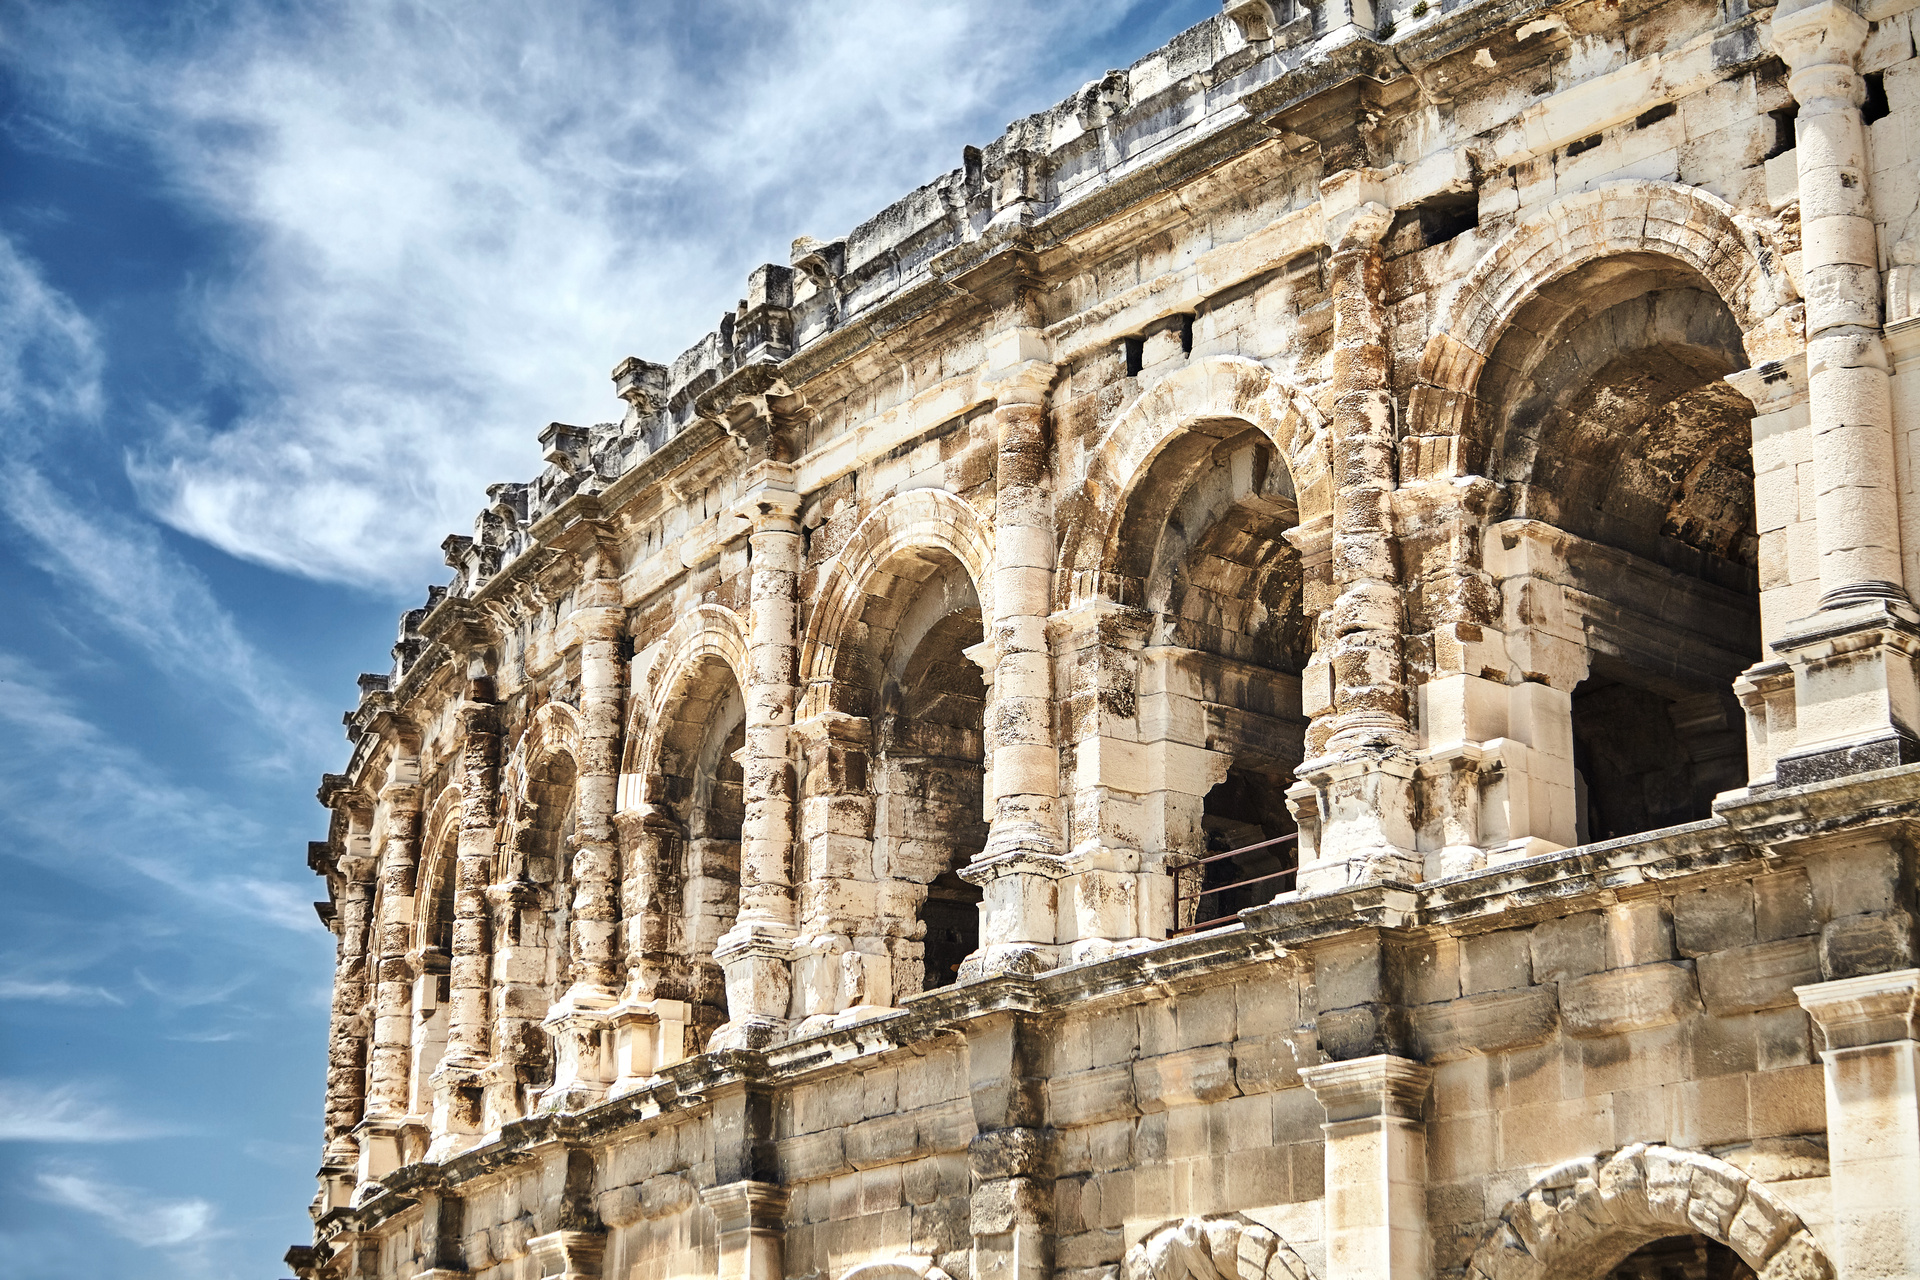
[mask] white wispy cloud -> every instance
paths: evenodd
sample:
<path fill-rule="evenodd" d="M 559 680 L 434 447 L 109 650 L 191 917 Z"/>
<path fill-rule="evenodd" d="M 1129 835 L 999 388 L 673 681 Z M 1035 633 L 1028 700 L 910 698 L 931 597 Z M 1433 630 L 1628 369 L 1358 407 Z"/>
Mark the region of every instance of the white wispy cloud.
<path fill-rule="evenodd" d="M 253 388 L 236 422 L 209 421 L 192 405 L 168 406 L 167 430 L 132 462 L 149 502 L 177 527 L 251 560 L 322 577 L 411 587 L 441 572 L 434 550 L 442 533 L 468 525 L 487 481 L 526 477 L 538 466 L 532 438 L 544 421 L 615 417 L 606 371 L 627 353 L 667 360 L 714 325 L 758 260 L 782 260 L 794 235 L 839 235 L 910 188 L 956 165 L 962 143 L 989 141 L 1007 99 L 1036 110 L 1075 85 L 1055 82 L 1064 52 L 1157 5 L 1083 0 L 689 0 L 636 7 L 577 0 L 530 9 L 424 0 L 356 0 L 314 12 L 240 3 L 197 25 L 182 24 L 159 49 L 137 36 L 56 16 L 36 29 L 37 45 L 65 51 L 47 62 L 79 115 L 150 145 L 189 204 L 237 235 L 236 269 L 206 290 L 196 319 Z"/>
<path fill-rule="evenodd" d="M 64 585 L 64 600 L 139 648 L 160 671 L 191 682 L 249 713 L 255 724 L 280 738 L 306 764 L 333 754 L 333 743 L 323 729 L 327 716 L 246 639 L 203 577 L 164 545 L 159 527 L 137 514 L 121 513 L 75 497 L 50 479 L 41 460 L 63 440 L 98 425 L 106 370 L 95 328 L 66 296 L 46 282 L 39 268 L 0 232 L 0 462 L 7 467 L 8 483 L 0 488 L 0 511 L 25 537 L 32 562 Z"/>
<path fill-rule="evenodd" d="M 79 1171 L 42 1171 L 34 1180 L 41 1199 L 80 1211 L 99 1219 L 109 1230 L 126 1239 L 145 1246 L 174 1249 L 201 1244 L 216 1235 L 217 1210 L 211 1202 L 196 1197 L 176 1199 L 113 1183 Z"/>
<path fill-rule="evenodd" d="M 195 914 L 208 913 L 307 932 L 319 927 L 291 864 L 286 879 L 269 878 L 241 869 L 255 860 L 257 850 L 284 840 L 250 816 L 201 789 L 174 783 L 150 762 L 81 715 L 55 688 L 47 674 L 17 655 L 0 651 L 0 813 L 20 839 L 14 852 L 64 871 L 129 871 L 172 890 Z"/>
<path fill-rule="evenodd" d="M 127 1115 L 97 1096 L 98 1090 L 72 1083 L 40 1088 L 20 1081 L 0 1080 L 0 1141 L 63 1144 L 111 1143 L 167 1136 L 176 1131 L 154 1122 Z"/>
<path fill-rule="evenodd" d="M 125 1001 L 101 985 L 75 983 L 61 979 L 40 979 L 25 977 L 0 977 L 0 1000 L 23 1001 L 38 1001 L 63 1004 L 103 1004 L 123 1005 Z"/>

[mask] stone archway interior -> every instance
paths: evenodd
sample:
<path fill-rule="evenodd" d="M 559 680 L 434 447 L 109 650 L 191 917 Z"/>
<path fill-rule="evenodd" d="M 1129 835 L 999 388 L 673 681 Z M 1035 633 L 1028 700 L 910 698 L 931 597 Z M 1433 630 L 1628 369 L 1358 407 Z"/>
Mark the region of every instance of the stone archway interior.
<path fill-rule="evenodd" d="M 1604 1273 L 1605 1280 L 1756 1280 L 1755 1272 L 1731 1247 L 1693 1232 L 1667 1237 L 1639 1247 Z"/>
<path fill-rule="evenodd" d="M 984 720 L 987 691 L 981 670 L 965 651 L 984 639 L 980 604 L 969 574 L 946 553 L 932 551 L 913 554 L 905 572 L 894 575 L 913 584 L 901 599 L 870 600 L 861 620 L 873 717 L 873 766 L 868 777 L 874 804 L 875 864 L 885 898 L 898 904 L 896 918 L 914 920 L 922 936 L 890 939 L 894 999 L 955 982 L 960 963 L 978 947 L 980 891 L 956 874 L 983 849 L 986 841 Z"/>
<path fill-rule="evenodd" d="M 662 730 L 655 786 L 657 801 L 682 833 L 661 849 L 657 869 L 664 880 L 662 898 L 679 898 L 680 910 L 667 912 L 667 949 L 693 1008 L 694 1031 L 700 1044 L 727 1016 L 724 976 L 713 956 L 716 944 L 738 915 L 741 828 L 744 817 L 743 767 L 735 757 L 744 745 L 745 704 L 731 667 L 719 657 L 708 655 L 693 663 L 677 683 Z"/>
<path fill-rule="evenodd" d="M 1155 798 L 1166 848 L 1159 852 L 1179 881 L 1172 928 L 1187 928 L 1272 899 L 1292 885 L 1274 880 L 1236 890 L 1230 886 L 1285 869 L 1296 856 L 1290 844 L 1200 866 L 1194 860 L 1292 834 L 1296 827 L 1283 795 L 1306 751 L 1307 724 L 1301 709 L 1299 675 L 1313 650 L 1312 623 L 1303 606 L 1305 583 L 1301 556 L 1284 535 L 1298 523 L 1298 507 L 1289 471 L 1268 437 L 1241 420 L 1203 418 L 1162 447 L 1128 497 L 1110 564 L 1108 586 L 1114 600 L 1140 611 L 1144 660 L 1163 662 L 1165 696 L 1183 704 L 1165 720 L 1204 724 L 1204 742 L 1168 741 L 1157 745 L 1170 759 L 1203 748 L 1213 781 L 1169 762 L 1165 775 L 1190 781 Z"/>
<path fill-rule="evenodd" d="M 1583 630 L 1587 670 L 1572 692 L 1577 837 L 1580 842 L 1624 836 L 1708 817 L 1713 796 L 1745 781 L 1743 716 L 1730 687 L 1740 671 L 1760 656 L 1758 556 L 1749 403 L 1723 379 L 1747 364 L 1740 332 L 1726 306 L 1690 269 L 1649 254 L 1600 261 L 1548 286 L 1515 319 L 1490 356 L 1479 396 L 1490 416 L 1491 475 L 1506 487 L 1505 520 L 1537 522 L 1561 531 L 1559 586 Z"/>

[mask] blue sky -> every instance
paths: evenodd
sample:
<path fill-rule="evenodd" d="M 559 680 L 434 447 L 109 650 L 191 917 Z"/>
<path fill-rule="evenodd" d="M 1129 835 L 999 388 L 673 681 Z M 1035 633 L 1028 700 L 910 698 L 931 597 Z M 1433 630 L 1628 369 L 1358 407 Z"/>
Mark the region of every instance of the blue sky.
<path fill-rule="evenodd" d="M 1036 111 L 1217 10 L 1210 0 L 685 0 L 627 5 L 345 1 L 325 7 L 190 0 L 125 4 L 0 0 L 0 876 L 0 1253 L 9 1277 L 271 1277 L 286 1246 L 305 1239 L 318 1139 L 331 938 L 315 921 L 304 843 L 325 833 L 316 780 L 347 757 L 338 723 L 361 669 L 384 670 L 397 614 L 447 576 L 436 548 L 446 532 L 468 530 L 486 483 L 531 475 L 544 422 L 614 419 L 607 371 L 626 354 L 670 361 L 740 297 L 747 272 L 803 233 L 830 239 Z"/>

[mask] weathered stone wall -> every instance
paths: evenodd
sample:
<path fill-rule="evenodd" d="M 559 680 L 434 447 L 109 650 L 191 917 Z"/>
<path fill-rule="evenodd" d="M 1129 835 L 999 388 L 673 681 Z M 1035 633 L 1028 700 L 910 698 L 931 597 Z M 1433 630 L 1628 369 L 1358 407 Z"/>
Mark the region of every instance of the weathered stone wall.
<path fill-rule="evenodd" d="M 453 580 L 403 617 L 389 671 L 362 677 L 348 766 L 321 787 L 333 825 L 308 851 L 338 943 L 315 1244 L 289 1255 L 302 1276 L 779 1280 L 1324 1280 L 1629 1276 L 1903 1276 L 1920 1272 L 1916 848 L 1920 754 L 1920 365 L 1920 65 L 1906 3 L 1295 4 L 1229 0 L 1221 16 L 1034 117 L 837 241 L 796 240 L 789 265 L 761 266 L 717 329 L 671 362 L 622 361 L 620 422 L 546 428 L 540 476 L 492 488 L 472 534 L 445 543 Z"/>

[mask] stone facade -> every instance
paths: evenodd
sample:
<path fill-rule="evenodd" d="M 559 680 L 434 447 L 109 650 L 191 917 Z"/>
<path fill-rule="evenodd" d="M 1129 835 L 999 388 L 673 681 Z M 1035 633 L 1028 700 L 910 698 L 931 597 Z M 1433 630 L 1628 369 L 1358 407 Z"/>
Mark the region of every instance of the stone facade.
<path fill-rule="evenodd" d="M 1141 1280 L 1710 1280 L 1920 1276 L 1920 1118 L 1915 826 L 1920 814 L 1920 70 L 1913 2 L 1228 0 L 1221 15 L 1035 117 L 846 236 L 753 271 L 739 306 L 670 366 L 629 358 L 614 371 L 620 422 L 546 428 L 538 478 L 494 487 L 472 535 L 446 541 L 453 582 L 404 617 L 390 673 L 362 677 L 349 766 L 321 787 L 332 828 L 310 851 L 338 952 L 315 1240 L 288 1255 L 304 1279 Z"/>

